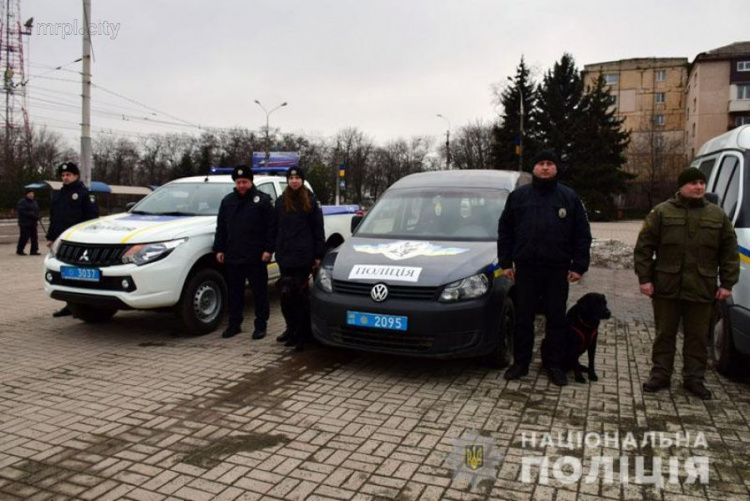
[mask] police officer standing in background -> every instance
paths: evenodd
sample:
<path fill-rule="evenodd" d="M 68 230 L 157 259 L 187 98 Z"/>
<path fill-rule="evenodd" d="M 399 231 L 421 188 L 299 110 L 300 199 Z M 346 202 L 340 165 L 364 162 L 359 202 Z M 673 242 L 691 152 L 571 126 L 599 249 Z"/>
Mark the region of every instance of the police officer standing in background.
<path fill-rule="evenodd" d="M 545 150 L 532 159 L 533 173 L 532 183 L 518 188 L 510 193 L 498 224 L 498 263 L 508 278 L 515 281 L 516 298 L 516 319 L 514 329 L 514 361 L 503 377 L 509 380 L 518 379 L 528 374 L 534 346 L 534 318 L 541 299 L 546 321 L 546 347 L 550 348 L 544 359 L 549 361 L 547 368 L 550 381 L 557 386 L 567 385 L 567 378 L 560 365 L 568 326 L 566 308 L 569 287 L 568 282 L 577 282 L 588 269 L 590 258 L 591 233 L 586 213 L 581 201 L 572 189 L 558 183 L 557 170 L 560 161 L 555 153 Z"/>
<path fill-rule="evenodd" d="M 217 217 L 217 224 L 213 249 L 218 262 L 226 265 L 229 309 L 229 324 L 221 337 L 230 338 L 241 332 L 243 317 L 246 279 L 249 280 L 254 299 L 255 319 L 252 339 L 260 339 L 265 337 L 270 310 L 268 299 L 268 278 L 267 265 L 274 251 L 274 243 L 276 232 L 275 214 L 271 202 L 270 196 L 258 190 L 253 184 L 253 175 L 250 167 L 238 166 L 233 170 L 232 178 L 235 182 L 235 189 L 222 200 Z"/>
<path fill-rule="evenodd" d="M 276 201 L 276 210 L 278 225 L 278 233 L 276 243 L 276 257 L 280 270 L 279 282 L 282 312 L 286 322 L 286 331 L 276 339 L 280 342 L 286 342 L 286 346 L 295 346 L 295 351 L 302 351 L 306 342 L 311 338 L 311 326 L 309 296 L 309 280 L 314 268 L 319 266 L 324 253 L 325 237 L 322 209 L 316 197 L 304 184 L 305 174 L 301 167 L 292 167 L 287 172 L 288 187 Z"/>
<path fill-rule="evenodd" d="M 656 392 L 670 386 L 676 348 L 676 335 L 681 320 L 684 334 L 682 380 L 685 389 L 704 400 L 712 399 L 711 391 L 704 384 L 708 353 L 707 338 L 715 301 L 727 300 L 739 278 L 740 268 L 738 244 L 732 223 L 720 207 L 705 200 L 706 177 L 698 168 L 687 168 L 678 177 L 679 190 L 673 198 L 656 206 L 646 218 L 639 234 L 634 253 L 635 272 L 638 276 L 641 293 L 652 298 L 656 332 L 652 353 L 652 367 L 649 378 L 643 385 L 644 392 Z"/>
<path fill-rule="evenodd" d="M 98 217 L 98 208 L 85 185 L 80 180 L 80 172 L 78 166 L 72 162 L 65 162 L 58 167 L 58 174 L 63 184 L 59 191 L 53 194 L 50 210 L 50 222 L 46 237 L 48 248 L 64 232 L 69 228 L 79 223 Z M 53 314 L 54 318 L 71 315 L 70 309 L 67 305 Z"/>
<path fill-rule="evenodd" d="M 30 255 L 40 255 L 39 250 L 37 224 L 40 218 L 39 206 L 35 200 L 35 196 L 34 191 L 26 188 L 24 197 L 20 199 L 16 207 L 20 232 L 16 254 L 25 256 L 24 249 L 28 241 L 31 241 Z"/>

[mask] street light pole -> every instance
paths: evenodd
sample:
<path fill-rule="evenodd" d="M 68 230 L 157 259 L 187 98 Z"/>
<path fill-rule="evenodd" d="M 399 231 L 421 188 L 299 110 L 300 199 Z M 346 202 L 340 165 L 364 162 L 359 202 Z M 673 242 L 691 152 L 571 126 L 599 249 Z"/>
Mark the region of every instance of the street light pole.
<path fill-rule="evenodd" d="M 523 91 L 522 86 L 520 81 L 518 82 L 519 104 L 519 131 L 518 154 L 518 171 L 521 172 L 523 165 L 523 146 L 524 124 L 524 106 Z M 511 82 L 515 82 L 510 76 L 506 78 Z"/>
<path fill-rule="evenodd" d="M 264 166 L 268 167 L 269 160 L 270 154 L 270 147 L 269 124 L 269 118 L 272 113 L 282 107 L 287 106 L 288 102 L 284 102 L 269 111 L 262 105 L 260 101 L 256 99 L 254 102 L 262 108 L 266 115 L 266 127 L 265 132 L 266 136 L 265 145 L 265 161 Z"/>
<path fill-rule="evenodd" d="M 446 117 L 441 114 L 437 114 L 436 116 L 443 119 L 447 122 L 448 126 L 446 133 L 446 170 L 450 170 L 450 157 L 451 159 L 450 150 L 450 131 L 451 127 L 450 120 Z"/>

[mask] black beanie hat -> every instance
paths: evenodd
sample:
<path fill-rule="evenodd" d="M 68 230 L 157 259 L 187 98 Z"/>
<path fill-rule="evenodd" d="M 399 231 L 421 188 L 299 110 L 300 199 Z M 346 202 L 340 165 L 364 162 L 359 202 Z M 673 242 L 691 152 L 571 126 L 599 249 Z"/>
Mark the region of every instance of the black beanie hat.
<path fill-rule="evenodd" d="M 288 170 L 286 174 L 287 181 L 292 175 L 295 175 L 299 177 L 304 181 L 305 181 L 305 175 L 304 170 L 300 167 L 296 166 L 298 167 L 293 167 Z"/>
<path fill-rule="evenodd" d="M 534 166 L 538 163 L 545 160 L 549 161 L 555 164 L 560 169 L 560 159 L 557 154 L 552 151 L 547 150 L 538 153 L 532 158 L 531 165 Z"/>
<path fill-rule="evenodd" d="M 707 181 L 706 176 L 697 168 L 689 167 L 681 172 L 678 178 L 678 187 L 681 187 L 686 184 L 693 181 L 700 180 Z"/>
<path fill-rule="evenodd" d="M 58 177 L 62 175 L 63 172 L 69 172 L 75 175 L 80 175 L 80 171 L 76 163 L 70 162 L 64 162 L 58 166 L 57 173 L 58 171 Z"/>
<path fill-rule="evenodd" d="M 241 166 L 237 166 L 233 169 L 232 176 L 232 180 L 236 181 L 238 178 L 242 178 L 247 179 L 251 181 L 253 180 L 253 174 L 251 169 L 244 165 L 239 165 Z"/>

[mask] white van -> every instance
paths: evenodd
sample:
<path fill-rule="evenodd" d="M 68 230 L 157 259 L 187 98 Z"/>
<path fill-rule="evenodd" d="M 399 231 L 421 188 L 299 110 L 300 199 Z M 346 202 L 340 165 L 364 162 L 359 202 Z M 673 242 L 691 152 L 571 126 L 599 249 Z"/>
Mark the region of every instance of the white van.
<path fill-rule="evenodd" d="M 718 320 L 712 330 L 714 354 L 717 370 L 724 375 L 735 375 L 746 372 L 750 356 L 750 125 L 744 125 L 711 139 L 703 145 L 691 165 L 701 170 L 708 178 L 707 191 L 718 196 L 718 202 L 734 224 L 738 240 L 741 266 L 739 283 L 733 288 L 732 296 L 725 302 L 720 303 Z"/>

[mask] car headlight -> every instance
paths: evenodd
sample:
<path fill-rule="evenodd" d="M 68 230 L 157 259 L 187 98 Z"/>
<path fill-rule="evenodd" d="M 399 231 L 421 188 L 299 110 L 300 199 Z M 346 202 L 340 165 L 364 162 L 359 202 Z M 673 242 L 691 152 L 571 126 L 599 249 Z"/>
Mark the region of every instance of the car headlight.
<path fill-rule="evenodd" d="M 50 253 L 52 257 L 55 257 L 62 243 L 62 238 L 58 237 L 53 243 L 50 247 Z"/>
<path fill-rule="evenodd" d="M 439 301 L 444 302 L 454 302 L 463 300 L 474 299 L 482 296 L 489 290 L 489 279 L 485 274 L 481 273 L 451 283 L 446 285 L 439 297 Z"/>
<path fill-rule="evenodd" d="M 123 264 L 133 263 L 139 266 L 151 263 L 164 258 L 180 245 L 187 241 L 187 238 L 180 239 L 164 242 L 160 242 L 134 245 L 129 248 L 122 257 Z"/>
<path fill-rule="evenodd" d="M 332 283 L 331 270 L 325 267 L 321 267 L 318 272 L 317 278 L 315 282 L 319 288 L 328 293 L 332 293 Z"/>

